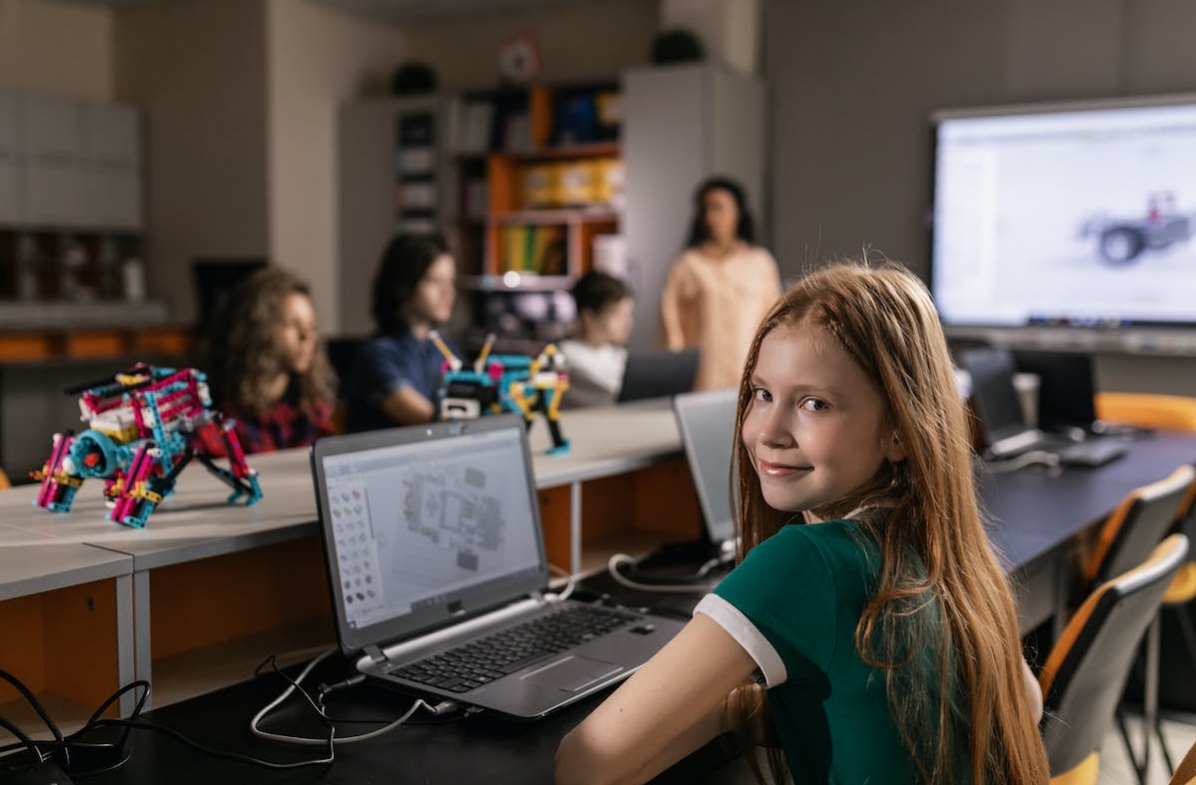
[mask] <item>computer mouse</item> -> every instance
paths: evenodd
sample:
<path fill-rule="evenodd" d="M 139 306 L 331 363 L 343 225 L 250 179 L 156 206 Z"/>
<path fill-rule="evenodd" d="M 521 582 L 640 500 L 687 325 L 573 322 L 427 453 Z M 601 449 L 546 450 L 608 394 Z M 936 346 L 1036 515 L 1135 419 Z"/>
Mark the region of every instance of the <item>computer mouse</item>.
<path fill-rule="evenodd" d="M 0 769 L 0 785 L 73 785 L 72 781 L 58 765 L 49 761 L 39 763 L 27 763 L 11 769 Z"/>

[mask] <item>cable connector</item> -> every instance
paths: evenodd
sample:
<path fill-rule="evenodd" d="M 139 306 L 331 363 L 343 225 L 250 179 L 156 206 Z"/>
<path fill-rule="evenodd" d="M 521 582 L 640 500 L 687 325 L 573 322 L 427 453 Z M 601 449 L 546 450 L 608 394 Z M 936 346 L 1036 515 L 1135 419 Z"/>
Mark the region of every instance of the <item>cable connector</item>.
<path fill-rule="evenodd" d="M 429 709 L 434 716 L 446 716 L 460 711 L 461 707 L 456 702 L 449 700 L 444 700 L 433 706 Z"/>

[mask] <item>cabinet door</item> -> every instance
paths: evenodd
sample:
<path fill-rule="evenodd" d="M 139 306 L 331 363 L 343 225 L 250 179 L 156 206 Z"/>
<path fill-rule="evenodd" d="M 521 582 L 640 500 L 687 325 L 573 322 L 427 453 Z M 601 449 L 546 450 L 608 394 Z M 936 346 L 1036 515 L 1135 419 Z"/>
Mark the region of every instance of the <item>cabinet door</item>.
<path fill-rule="evenodd" d="M 22 219 L 27 223 L 50 226 L 77 226 L 84 223 L 84 215 L 82 207 L 82 171 L 73 164 L 51 163 L 32 161 L 27 164 Z"/>
<path fill-rule="evenodd" d="M 140 131 L 139 114 L 136 108 L 130 106 L 102 105 L 86 105 L 83 110 L 84 131 L 83 138 L 85 158 L 90 163 L 104 166 L 122 168 L 138 168 L 140 164 Z"/>
<path fill-rule="evenodd" d="M 84 222 L 88 225 L 108 229 L 123 229 L 136 230 L 142 228 L 140 173 L 135 170 L 116 170 L 96 168 L 84 169 L 81 178 L 83 191 L 82 206 Z"/>
<path fill-rule="evenodd" d="M 29 93 L 24 96 L 22 104 L 22 134 L 25 151 L 28 157 L 49 161 L 74 161 L 80 159 L 82 152 L 82 106 L 77 102 L 51 96 Z"/>
<path fill-rule="evenodd" d="M 626 240 L 630 284 L 636 293 L 633 331 L 628 344 L 633 351 L 644 351 L 659 345 L 660 295 L 670 264 L 680 253 L 686 241 L 688 226 L 692 213 L 692 194 L 701 179 L 709 174 L 706 162 L 708 126 L 705 109 L 706 65 L 635 69 L 624 74 L 623 150 L 625 173 L 625 204 L 623 224 Z"/>
<path fill-rule="evenodd" d="M 20 187 L 23 174 L 22 167 L 12 160 L 6 160 L 0 157 L 0 227 L 13 225 L 19 222 L 20 216 Z"/>
<path fill-rule="evenodd" d="M 0 90 L 0 158 L 16 157 L 20 152 L 19 117 L 19 97 L 15 92 Z"/>

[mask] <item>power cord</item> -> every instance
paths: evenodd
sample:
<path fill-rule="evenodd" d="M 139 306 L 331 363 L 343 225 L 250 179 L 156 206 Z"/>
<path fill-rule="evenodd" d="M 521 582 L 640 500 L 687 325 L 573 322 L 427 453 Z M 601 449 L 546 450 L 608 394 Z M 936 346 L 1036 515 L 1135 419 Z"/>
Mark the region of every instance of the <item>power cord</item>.
<path fill-rule="evenodd" d="M 631 579 L 622 574 L 620 567 L 636 568 L 636 560 L 628 554 L 619 553 L 611 556 L 608 562 L 608 572 L 615 581 L 628 588 L 648 592 L 679 593 L 693 594 L 699 592 L 712 590 L 718 582 L 703 584 L 692 583 L 680 584 L 653 584 L 643 583 Z M 698 579 L 705 578 L 715 569 L 725 562 L 722 558 L 714 557 L 703 563 L 694 576 Z"/>
<path fill-rule="evenodd" d="M 335 722 L 340 721 L 330 717 L 324 705 L 324 698 L 329 694 L 361 683 L 365 678 L 360 674 L 345 680 L 321 687 L 317 698 L 313 698 L 301 685 L 303 681 L 319 664 L 338 650 L 334 648 L 323 652 L 306 665 L 296 678 L 292 679 L 275 669 L 288 683 L 286 689 L 275 699 L 256 714 L 250 721 L 250 732 L 259 738 L 286 743 L 310 746 L 321 746 L 327 743 L 330 751 L 329 762 L 335 745 L 354 743 L 378 737 L 406 723 L 421 708 L 435 716 L 445 716 L 459 710 L 459 705 L 451 701 L 445 701 L 432 705 L 422 699 L 416 699 L 408 711 L 395 720 L 354 720 L 354 722 L 387 722 L 385 726 L 375 730 L 347 737 L 335 738 Z M 297 690 L 321 719 L 329 726 L 330 732 L 327 740 L 311 737 L 293 736 L 265 731 L 259 725 L 262 720 Z M 272 657 L 265 662 L 272 661 Z"/>
<path fill-rule="evenodd" d="M 560 602 L 569 598 L 572 594 L 576 586 L 576 575 L 555 565 L 549 564 L 550 571 L 567 579 L 566 585 L 563 591 L 545 594 L 544 599 L 550 602 Z"/>

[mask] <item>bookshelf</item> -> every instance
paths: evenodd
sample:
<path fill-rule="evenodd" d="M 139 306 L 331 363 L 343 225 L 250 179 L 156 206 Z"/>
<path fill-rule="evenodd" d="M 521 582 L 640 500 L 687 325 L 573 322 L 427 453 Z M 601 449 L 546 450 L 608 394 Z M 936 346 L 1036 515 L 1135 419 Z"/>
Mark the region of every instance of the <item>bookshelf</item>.
<path fill-rule="evenodd" d="M 623 180 L 619 83 L 611 81 L 569 85 L 547 85 L 422 96 L 345 105 L 340 112 L 340 249 L 342 334 L 366 334 L 374 327 L 361 303 L 368 302 L 370 285 L 382 250 L 394 231 L 434 229 L 447 235 L 458 262 L 459 311 L 452 326 L 466 351 L 476 349 L 487 332 L 495 332 L 507 351 L 522 341 L 523 348 L 561 339 L 574 317 L 568 291 L 575 279 L 595 266 L 595 246 L 622 247 L 610 237 L 621 233 Z"/>

